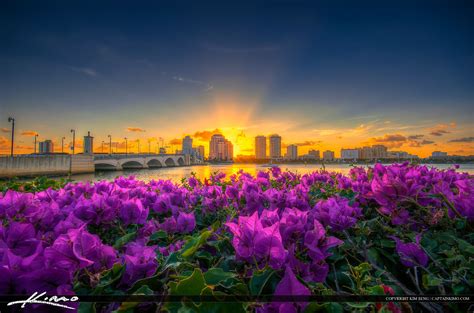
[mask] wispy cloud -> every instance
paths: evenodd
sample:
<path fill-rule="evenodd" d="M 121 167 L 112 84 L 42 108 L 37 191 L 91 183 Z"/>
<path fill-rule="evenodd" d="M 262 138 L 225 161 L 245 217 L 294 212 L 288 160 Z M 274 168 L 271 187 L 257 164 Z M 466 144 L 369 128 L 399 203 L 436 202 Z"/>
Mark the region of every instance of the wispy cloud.
<path fill-rule="evenodd" d="M 430 132 L 431 135 L 436 136 L 444 136 L 442 135 L 447 134 L 450 132 L 445 130 L 439 129 L 441 130 L 434 130 Z"/>
<path fill-rule="evenodd" d="M 307 141 L 306 141 L 295 143 L 296 146 L 314 146 L 319 144 L 323 142 L 319 140 L 317 141 L 313 141 L 309 140 Z"/>
<path fill-rule="evenodd" d="M 145 132 L 145 130 L 141 128 L 137 127 L 128 127 L 125 129 L 129 132 Z"/>
<path fill-rule="evenodd" d="M 465 138 L 461 138 L 450 140 L 447 142 L 456 143 L 469 143 L 474 142 L 474 137 L 463 137 Z"/>
<path fill-rule="evenodd" d="M 209 91 L 213 89 L 215 87 L 211 84 L 203 81 L 190 79 L 179 76 L 172 76 L 172 79 L 179 82 L 189 84 L 200 86 L 202 86 L 203 87 L 205 91 Z"/>
<path fill-rule="evenodd" d="M 1 129 L 0 127 L 0 131 L 4 133 L 9 133 L 12 131 L 8 128 L 6 128 L 2 127 Z"/>
<path fill-rule="evenodd" d="M 84 74 L 91 77 L 96 77 L 98 74 L 96 70 L 92 68 L 84 67 L 70 67 L 73 71 Z"/>
<path fill-rule="evenodd" d="M 198 131 L 193 134 L 193 137 L 202 141 L 209 141 L 214 134 L 222 134 L 222 132 L 221 130 L 216 128 L 217 129 L 215 129 L 211 131 L 206 130 L 202 131 Z"/>
<path fill-rule="evenodd" d="M 38 134 L 37 132 L 28 130 L 29 131 L 25 131 L 21 132 L 21 135 L 24 136 L 34 136 Z"/>

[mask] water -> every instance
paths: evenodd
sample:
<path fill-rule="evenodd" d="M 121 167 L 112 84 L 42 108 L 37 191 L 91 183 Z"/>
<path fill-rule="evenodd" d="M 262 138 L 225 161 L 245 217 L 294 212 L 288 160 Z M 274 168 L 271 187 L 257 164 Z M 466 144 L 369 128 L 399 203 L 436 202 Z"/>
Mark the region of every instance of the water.
<path fill-rule="evenodd" d="M 162 179 L 169 180 L 176 182 L 181 182 L 182 178 L 187 178 L 191 176 L 191 173 L 195 173 L 196 177 L 202 179 L 207 178 L 212 174 L 218 171 L 224 173 L 228 176 L 237 173 L 241 169 L 253 175 L 260 171 L 268 170 L 268 166 L 257 164 L 213 164 L 211 165 L 177 167 L 150 169 L 135 170 L 115 171 L 99 172 L 88 174 L 73 175 L 72 179 L 76 181 L 86 181 L 111 180 L 118 176 L 134 176 L 139 180 L 146 181 Z M 280 164 L 281 169 L 304 174 L 322 169 L 321 164 Z M 347 174 L 352 167 L 348 164 L 325 164 L 326 170 Z M 458 171 L 463 172 L 467 172 L 474 175 L 474 164 L 461 164 Z M 433 164 L 427 166 L 433 166 L 442 169 L 447 169 L 453 166 L 452 164 Z"/>

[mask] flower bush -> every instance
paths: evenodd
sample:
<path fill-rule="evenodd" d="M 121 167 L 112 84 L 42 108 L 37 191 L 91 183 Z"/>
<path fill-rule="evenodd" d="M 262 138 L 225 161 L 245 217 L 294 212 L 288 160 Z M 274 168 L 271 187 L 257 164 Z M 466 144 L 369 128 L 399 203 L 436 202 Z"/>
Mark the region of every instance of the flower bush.
<path fill-rule="evenodd" d="M 400 312 L 410 306 L 413 311 L 439 312 L 461 310 L 461 304 L 411 303 L 324 303 L 293 301 L 278 301 L 277 296 L 326 295 L 427 295 L 472 294 L 474 289 L 474 178 L 455 169 L 443 170 L 405 163 L 386 166 L 377 163 L 372 169 L 353 168 L 347 176 L 323 171 L 302 175 L 275 168 L 260 172 L 254 177 L 242 171 L 229 177 L 219 172 L 202 181 L 193 176 L 179 184 L 161 180 L 145 183 L 131 177 L 93 183 L 68 183 L 61 189 L 47 184 L 46 189 L 29 192 L 17 186 L 0 193 L 0 295 L 30 295 L 36 291 L 54 295 L 114 295 L 136 294 L 179 296 L 183 295 L 230 296 L 275 296 L 276 302 L 218 302 L 102 303 L 84 302 L 76 305 L 79 312 L 183 311 L 202 312 L 238 311 L 277 312 L 322 312 L 361 311 Z M 35 312 L 47 311 L 51 308 L 43 305 L 29 305 L 25 308 Z"/>

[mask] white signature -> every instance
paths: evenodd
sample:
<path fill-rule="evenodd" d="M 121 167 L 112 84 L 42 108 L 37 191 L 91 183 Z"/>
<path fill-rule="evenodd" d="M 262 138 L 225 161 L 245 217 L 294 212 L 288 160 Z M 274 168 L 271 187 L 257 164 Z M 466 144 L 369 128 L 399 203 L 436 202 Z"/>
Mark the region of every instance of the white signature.
<path fill-rule="evenodd" d="M 24 308 L 28 304 L 42 304 L 54 306 L 68 309 L 75 310 L 75 308 L 57 302 L 75 302 L 79 300 L 78 296 L 73 296 L 69 298 L 63 296 L 59 297 L 58 296 L 42 297 L 46 295 L 46 292 L 40 293 L 36 292 L 26 300 L 15 301 L 7 303 L 7 306 L 11 306 L 17 304 L 22 304 L 20 308 Z"/>

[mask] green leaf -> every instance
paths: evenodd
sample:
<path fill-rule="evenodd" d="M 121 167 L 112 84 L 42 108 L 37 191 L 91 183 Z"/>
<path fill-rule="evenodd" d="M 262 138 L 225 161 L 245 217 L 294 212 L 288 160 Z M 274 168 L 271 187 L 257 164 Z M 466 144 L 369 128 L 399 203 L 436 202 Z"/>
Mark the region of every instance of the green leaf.
<path fill-rule="evenodd" d="M 168 238 L 168 234 L 165 231 L 161 230 L 154 233 L 150 236 L 150 240 L 155 241 L 159 241 L 161 239 L 166 239 Z"/>
<path fill-rule="evenodd" d="M 267 269 L 266 271 L 254 273 L 249 283 L 249 287 L 251 295 L 260 295 L 264 289 L 265 286 L 273 275 L 275 274 L 275 271 L 271 269 Z"/>
<path fill-rule="evenodd" d="M 115 244 L 112 246 L 116 249 L 120 249 L 122 246 L 131 241 L 135 238 L 136 234 L 136 231 L 130 233 L 128 233 L 116 240 Z"/>
<path fill-rule="evenodd" d="M 126 313 L 132 313 L 137 305 L 141 303 L 139 302 L 123 302 L 120 306 L 118 310 L 115 312 Z M 152 295 L 155 293 L 149 287 L 145 285 L 146 286 L 142 286 L 132 294 L 136 295 Z"/>
<path fill-rule="evenodd" d="M 231 272 L 226 272 L 221 268 L 211 268 L 206 272 L 204 273 L 204 277 L 207 284 L 212 285 L 216 285 L 229 279 L 232 278 L 236 277 L 236 274 Z"/>
<path fill-rule="evenodd" d="M 200 295 L 202 291 L 206 286 L 205 280 L 202 272 L 200 269 L 196 268 L 193 273 L 189 276 L 177 282 L 177 284 L 170 289 L 172 295 Z"/>
<path fill-rule="evenodd" d="M 96 313 L 95 302 L 82 302 L 79 304 L 78 311 L 76 312 L 81 313 Z"/>
<path fill-rule="evenodd" d="M 186 258 L 187 258 L 193 255 L 201 246 L 205 244 L 207 240 L 213 233 L 213 231 L 209 230 L 204 230 L 200 235 L 196 237 L 196 236 L 191 237 L 184 246 L 181 251 L 182 251 L 181 255 Z"/>

